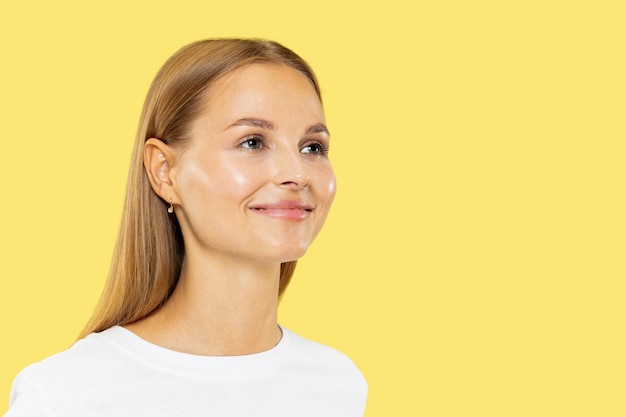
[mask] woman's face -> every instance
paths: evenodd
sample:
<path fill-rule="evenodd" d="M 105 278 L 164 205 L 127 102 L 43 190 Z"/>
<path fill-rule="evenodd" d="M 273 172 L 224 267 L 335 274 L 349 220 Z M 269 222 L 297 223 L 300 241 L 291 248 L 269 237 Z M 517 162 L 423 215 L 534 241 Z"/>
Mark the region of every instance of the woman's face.
<path fill-rule="evenodd" d="M 303 255 L 321 228 L 334 198 L 336 186 L 334 174 L 328 156 L 329 137 L 321 104 L 311 83 L 303 74 L 287 66 L 275 64 L 252 64 L 237 70 L 219 80 L 208 90 L 205 113 L 193 124 L 189 144 L 178 156 L 171 169 L 173 183 L 179 200 L 176 211 L 182 229 L 188 257 L 195 253 L 273 263 L 295 260 Z"/>

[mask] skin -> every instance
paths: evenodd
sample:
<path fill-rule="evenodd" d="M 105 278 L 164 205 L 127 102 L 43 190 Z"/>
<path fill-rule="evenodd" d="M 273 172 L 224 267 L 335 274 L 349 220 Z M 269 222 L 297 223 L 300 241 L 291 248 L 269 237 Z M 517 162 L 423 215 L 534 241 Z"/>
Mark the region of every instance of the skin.
<path fill-rule="evenodd" d="M 126 327 L 144 339 L 172 350 L 202 355 L 244 355 L 268 350 L 278 342 L 281 336 L 277 321 L 278 290 L 280 263 L 298 259 L 304 254 L 322 227 L 335 195 L 335 177 L 326 153 L 329 137 L 321 104 L 310 81 L 302 74 L 287 66 L 275 64 L 252 64 L 237 70 L 215 82 L 207 92 L 205 112 L 191 125 L 191 137 L 184 149 L 174 149 L 154 137 L 145 144 L 144 161 L 153 189 L 165 200 L 173 203 L 184 236 L 186 256 L 179 282 L 172 296 L 163 307 L 150 316 Z"/>

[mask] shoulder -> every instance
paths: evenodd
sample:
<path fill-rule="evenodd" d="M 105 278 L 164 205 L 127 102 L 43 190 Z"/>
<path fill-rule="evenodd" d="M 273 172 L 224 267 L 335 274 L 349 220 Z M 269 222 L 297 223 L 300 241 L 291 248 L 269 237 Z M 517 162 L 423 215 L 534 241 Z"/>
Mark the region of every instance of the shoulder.
<path fill-rule="evenodd" d="M 22 380 L 28 379 L 32 381 L 54 375 L 59 375 L 60 370 L 65 375 L 73 370 L 84 370 L 86 365 L 89 369 L 99 365 L 99 361 L 94 361 L 94 354 L 101 358 L 111 354 L 113 350 L 112 344 L 108 343 L 106 334 L 112 330 L 110 329 L 101 333 L 92 334 L 74 343 L 69 349 L 51 356 L 39 362 L 30 365 L 20 372 L 17 379 Z"/>
<path fill-rule="evenodd" d="M 296 393 L 292 393 L 290 397 L 299 399 L 303 404 L 313 398 L 325 399 L 316 403 L 316 415 L 363 416 L 367 397 L 368 387 L 365 378 L 353 361 L 343 353 L 331 347 L 306 339 L 283 328 L 285 336 L 291 339 L 293 344 L 293 354 L 286 371 L 288 386 L 298 386 L 300 394 L 304 393 L 304 397 L 299 397 Z"/>
<path fill-rule="evenodd" d="M 323 344 L 303 337 L 286 328 L 282 328 L 284 333 L 293 340 L 294 347 L 298 353 L 319 356 L 329 360 L 343 362 L 351 362 L 348 356 L 338 350 Z"/>
<path fill-rule="evenodd" d="M 331 347 L 305 338 L 287 329 L 282 328 L 284 333 L 289 337 L 293 339 L 294 349 L 294 356 L 292 360 L 300 366 L 305 368 L 312 367 L 318 372 L 336 377 L 340 376 L 351 379 L 359 384 L 366 390 L 367 385 L 361 372 L 354 362 L 345 354 Z"/>
<path fill-rule="evenodd" d="M 33 402 L 35 396 L 42 393 L 66 388 L 70 385 L 79 386 L 88 381 L 95 375 L 113 372 L 123 364 L 119 358 L 124 356 L 119 351 L 114 344 L 109 341 L 109 334 L 114 329 L 110 329 L 100 333 L 92 334 L 74 343 L 70 348 L 24 368 L 15 378 L 11 395 L 11 403 L 20 397 Z"/>

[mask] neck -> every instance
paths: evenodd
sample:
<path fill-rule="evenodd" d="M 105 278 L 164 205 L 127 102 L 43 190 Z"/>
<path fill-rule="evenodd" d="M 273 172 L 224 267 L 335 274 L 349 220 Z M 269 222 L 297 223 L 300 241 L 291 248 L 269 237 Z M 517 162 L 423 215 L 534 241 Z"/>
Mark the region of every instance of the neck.
<path fill-rule="evenodd" d="M 192 354 L 215 356 L 228 356 L 258 353 L 272 348 L 280 340 L 281 334 L 277 324 L 278 293 L 280 265 L 260 265 L 246 264 L 239 260 L 221 259 L 217 261 L 188 259 L 184 264 L 178 284 L 173 294 L 163 307 L 145 319 L 127 326 L 127 328 L 146 340 L 166 348 Z"/>

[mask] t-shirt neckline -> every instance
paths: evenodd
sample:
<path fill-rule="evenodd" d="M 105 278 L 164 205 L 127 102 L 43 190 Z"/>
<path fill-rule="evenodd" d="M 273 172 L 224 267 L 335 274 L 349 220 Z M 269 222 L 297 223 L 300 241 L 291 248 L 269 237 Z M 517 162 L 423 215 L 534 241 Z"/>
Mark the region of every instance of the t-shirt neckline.
<path fill-rule="evenodd" d="M 174 373 L 214 378 L 240 378 L 243 373 L 247 375 L 266 372 L 279 367 L 286 363 L 292 355 L 294 348 L 294 335 L 288 330 L 281 326 L 282 336 L 278 344 L 266 351 L 247 355 L 231 356 L 205 356 L 179 352 L 156 345 L 143 339 L 131 331 L 121 326 L 114 326 L 102 332 L 93 334 L 88 337 L 99 337 L 104 339 L 116 348 L 125 354 L 133 356 L 147 365 Z"/>

